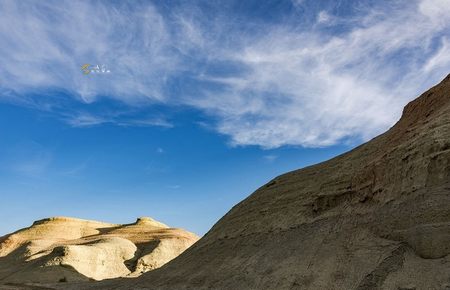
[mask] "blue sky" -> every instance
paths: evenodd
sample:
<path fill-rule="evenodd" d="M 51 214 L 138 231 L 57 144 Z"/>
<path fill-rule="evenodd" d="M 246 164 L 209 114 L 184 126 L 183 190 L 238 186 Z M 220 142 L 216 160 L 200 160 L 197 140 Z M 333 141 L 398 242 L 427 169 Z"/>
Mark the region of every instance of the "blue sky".
<path fill-rule="evenodd" d="M 131 222 L 138 216 L 151 216 L 173 226 L 183 227 L 202 235 L 235 204 L 276 175 L 322 161 L 348 150 L 386 130 L 398 119 L 405 104 L 449 73 L 450 57 L 450 6 L 448 0 L 384 1 L 331 1 L 324 0 L 246 1 L 20 1 L 0 0 L 0 198 L 0 235 L 30 224 L 33 220 L 50 216 L 61 215 L 123 223 Z M 83 64 L 103 65 L 111 72 L 82 74 Z"/>

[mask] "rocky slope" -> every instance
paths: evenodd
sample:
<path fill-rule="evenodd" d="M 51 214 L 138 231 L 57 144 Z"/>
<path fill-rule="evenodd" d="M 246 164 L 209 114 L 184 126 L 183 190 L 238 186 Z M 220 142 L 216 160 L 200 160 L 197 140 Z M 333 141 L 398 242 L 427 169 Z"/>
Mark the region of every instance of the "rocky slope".
<path fill-rule="evenodd" d="M 145 274 L 138 278 L 101 283 L 94 287 L 104 289 L 211 289 L 399 289 L 450 289 L 450 75 L 439 84 L 406 106 L 401 120 L 386 133 L 351 151 L 326 162 L 279 176 L 262 187 L 236 206 L 213 227 L 207 235 L 176 259 L 159 269 Z"/>
<path fill-rule="evenodd" d="M 197 236 L 184 230 L 171 228 L 150 218 L 140 218 L 133 224 L 122 225 L 62 217 L 55 217 L 34 222 L 32 226 L 0 238 L 0 284 L 15 283 L 46 283 L 100 280 L 108 278 L 125 277 L 133 277 L 157 268 L 174 258 L 198 240 Z"/>

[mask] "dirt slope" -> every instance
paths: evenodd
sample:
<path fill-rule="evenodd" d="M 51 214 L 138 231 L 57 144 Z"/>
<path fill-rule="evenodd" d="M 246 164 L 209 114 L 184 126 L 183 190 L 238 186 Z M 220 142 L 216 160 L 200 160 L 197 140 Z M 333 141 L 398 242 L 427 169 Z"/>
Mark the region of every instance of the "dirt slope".
<path fill-rule="evenodd" d="M 124 225 L 113 224 L 63 217 L 56 217 L 37 221 L 30 227 L 0 238 L 0 284 L 13 283 L 46 283 L 100 280 L 108 278 L 125 277 L 134 277 L 150 270 L 156 269 L 177 256 L 196 241 L 198 237 L 184 230 L 171 228 L 150 218 L 139 218 L 136 223 Z"/>
<path fill-rule="evenodd" d="M 279 176 L 262 187 L 232 209 L 196 244 L 176 259 L 159 269 L 145 274 L 136 279 L 114 280 L 95 285 L 97 289 L 204 289 L 367 289 L 450 289 L 450 75 L 439 84 L 406 106 L 401 120 L 386 133 L 347 153 L 326 162 Z"/>

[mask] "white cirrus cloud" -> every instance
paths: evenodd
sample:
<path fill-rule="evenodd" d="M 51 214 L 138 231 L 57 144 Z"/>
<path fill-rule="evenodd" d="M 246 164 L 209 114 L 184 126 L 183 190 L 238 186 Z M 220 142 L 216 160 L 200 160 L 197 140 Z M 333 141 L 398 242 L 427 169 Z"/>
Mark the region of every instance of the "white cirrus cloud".
<path fill-rule="evenodd" d="M 64 92 L 86 105 L 95 102 L 101 98 L 118 100 L 124 106 L 144 108 L 158 102 L 168 106 L 191 106 L 213 117 L 211 126 L 221 133 L 229 136 L 232 145 L 256 145 L 268 148 L 290 145 L 312 147 L 333 145 L 348 139 L 362 141 L 370 138 L 394 124 L 406 102 L 445 76 L 450 66 L 450 6 L 448 0 L 380 1 L 380 5 L 361 5 L 350 15 L 336 14 L 328 6 L 309 11 L 308 0 L 285 1 L 306 12 L 315 14 L 316 23 L 307 27 L 287 16 L 285 22 L 259 24 L 235 22 L 235 17 L 216 11 L 205 10 L 196 4 L 176 6 L 167 11 L 150 2 L 138 2 L 82 1 L 21 1 L 5 0 L 0 2 L 0 100 L 7 101 L 17 97 L 17 104 L 44 104 L 38 101 L 29 101 L 30 93 L 48 90 Z M 125 124 L 97 111 L 78 113 L 66 110 L 62 116 L 70 125 L 81 127 L 113 122 L 119 125 Z M 171 127 L 171 123 L 160 117 L 153 118 L 146 115 L 145 119 L 128 118 L 126 125 Z M 80 68 L 85 63 L 106 64 L 111 71 L 108 75 L 82 75 Z M 47 111 L 61 109 L 45 103 Z"/>
<path fill-rule="evenodd" d="M 221 91 L 208 94 L 193 101 L 193 105 L 200 107 L 219 117 L 217 128 L 221 133 L 231 136 L 233 145 L 258 145 L 269 148 L 285 145 L 298 145 L 310 147 L 332 145 L 348 138 L 369 139 L 392 125 L 399 116 L 405 103 L 448 73 L 450 52 L 448 48 L 450 5 L 443 5 L 447 1 L 426 0 L 411 2 L 407 5 L 372 8 L 367 14 L 351 17 L 352 29 L 331 35 L 320 30 L 300 31 L 289 26 L 274 27 L 261 36 L 244 40 L 248 44 L 239 50 L 230 51 L 224 55 L 244 68 L 238 76 L 213 77 L 206 80 L 223 86 Z"/>
<path fill-rule="evenodd" d="M 130 102 L 145 99 L 160 101 L 164 99 L 162 91 L 167 75 L 176 71 L 181 64 L 176 54 L 172 53 L 174 49 L 172 40 L 169 36 L 168 28 L 163 18 L 152 5 L 138 5 L 134 7 L 125 2 L 108 5 L 105 1 L 17 1 L 5 0 L 0 3 L 0 81 L 3 88 L 9 88 L 22 95 L 39 88 L 55 89 L 67 92 L 87 103 L 93 102 L 100 96 L 106 96 Z M 104 64 L 111 70 L 111 74 L 83 75 L 80 68 L 84 64 L 100 65 Z"/>

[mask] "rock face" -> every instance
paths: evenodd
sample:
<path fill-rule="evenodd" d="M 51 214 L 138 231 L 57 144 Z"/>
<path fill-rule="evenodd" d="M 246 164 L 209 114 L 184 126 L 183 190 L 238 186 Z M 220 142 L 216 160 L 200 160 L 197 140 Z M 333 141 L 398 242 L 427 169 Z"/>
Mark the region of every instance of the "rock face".
<path fill-rule="evenodd" d="M 139 218 L 136 223 L 124 225 L 113 224 L 63 217 L 57 217 L 37 221 L 30 227 L 0 238 L 0 284 L 11 283 L 46 283 L 100 280 L 110 278 L 137 276 L 145 272 L 158 268 L 177 256 L 199 239 L 197 236 L 184 230 L 171 228 L 150 218 Z"/>
<path fill-rule="evenodd" d="M 202 239 L 176 259 L 159 269 L 145 274 L 136 279 L 100 283 L 97 288 L 108 289 L 114 285 L 115 289 L 347 289 L 450 289 L 450 75 L 445 80 L 406 106 L 401 120 L 386 133 L 351 151 L 326 162 L 282 175 L 269 182 L 233 208 Z"/>

